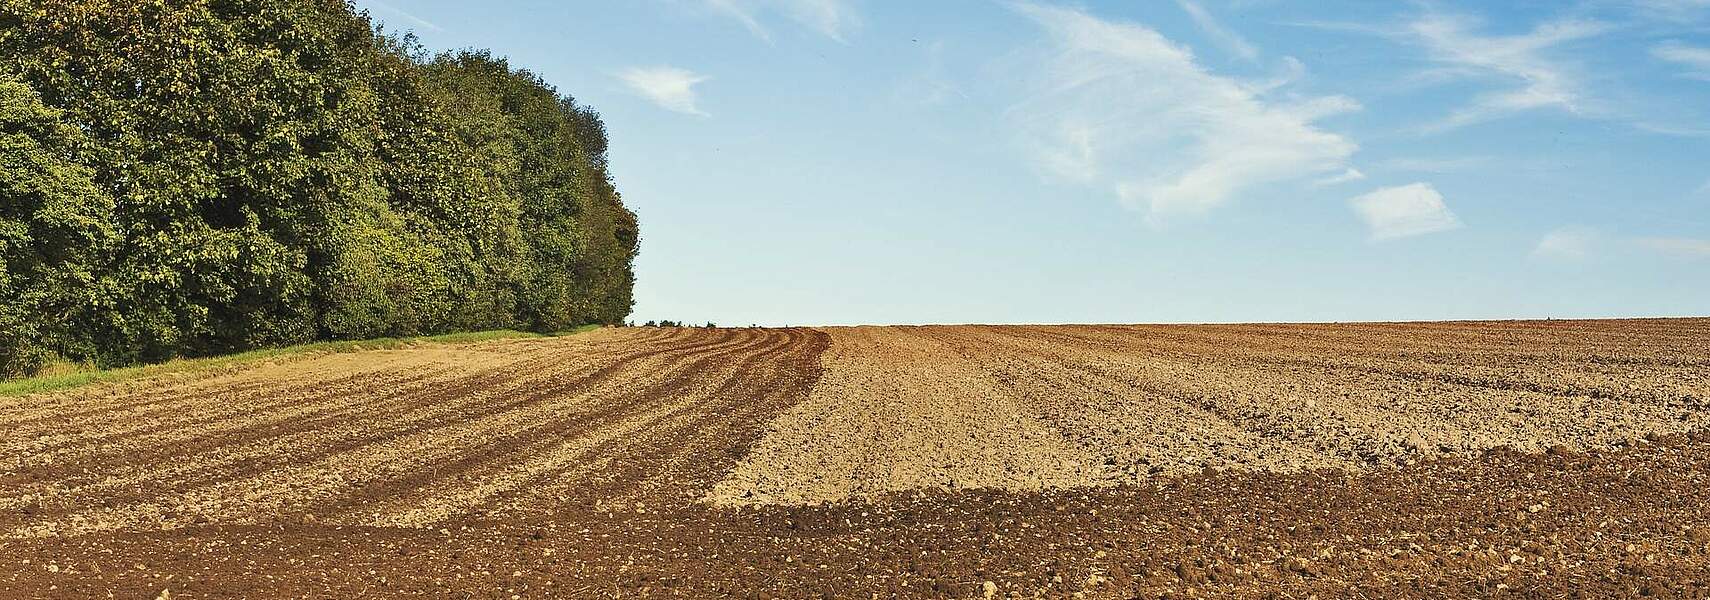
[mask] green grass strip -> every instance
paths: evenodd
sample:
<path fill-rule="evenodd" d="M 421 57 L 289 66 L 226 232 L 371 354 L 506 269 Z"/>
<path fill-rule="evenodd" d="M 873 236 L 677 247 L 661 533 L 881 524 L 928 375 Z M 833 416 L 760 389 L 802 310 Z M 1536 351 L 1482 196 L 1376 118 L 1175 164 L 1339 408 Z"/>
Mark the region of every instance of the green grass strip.
<path fill-rule="evenodd" d="M 162 363 L 102 370 L 86 369 L 19 379 L 0 381 L 0 398 L 63 390 L 92 384 L 137 379 L 172 374 L 205 372 L 232 368 L 276 358 L 400 348 L 423 343 L 457 344 L 506 339 L 549 337 L 575 334 L 596 329 L 599 325 L 586 325 L 564 332 L 545 334 L 508 330 L 496 330 L 454 333 L 419 337 L 317 342 L 278 348 L 258 349 L 235 354 L 208 357 L 175 359 Z"/>

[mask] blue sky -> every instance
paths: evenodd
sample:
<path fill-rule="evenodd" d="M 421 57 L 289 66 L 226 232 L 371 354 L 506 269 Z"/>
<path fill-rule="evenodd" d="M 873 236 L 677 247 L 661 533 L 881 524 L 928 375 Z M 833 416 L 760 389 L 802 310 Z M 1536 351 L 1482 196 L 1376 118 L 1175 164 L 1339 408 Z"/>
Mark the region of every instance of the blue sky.
<path fill-rule="evenodd" d="M 392 29 L 413 29 L 429 48 L 489 47 L 601 112 L 610 130 L 613 176 L 642 225 L 635 318 L 758 324 L 1320 321 L 1710 314 L 1710 0 L 1412 3 L 1197 0 L 1131 2 L 792 0 L 639 0 L 628 2 L 357 1 Z"/>

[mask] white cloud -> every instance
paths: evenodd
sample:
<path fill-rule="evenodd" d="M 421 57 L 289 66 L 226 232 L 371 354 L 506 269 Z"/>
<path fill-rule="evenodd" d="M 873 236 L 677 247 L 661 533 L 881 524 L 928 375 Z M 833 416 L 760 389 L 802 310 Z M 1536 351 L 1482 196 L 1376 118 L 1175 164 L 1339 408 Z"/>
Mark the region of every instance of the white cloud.
<path fill-rule="evenodd" d="M 957 100 L 966 100 L 970 96 L 949 76 L 944 57 L 946 47 L 942 39 L 916 45 L 921 47 L 924 59 L 921 69 L 913 76 L 901 81 L 891 97 L 900 103 L 923 107 L 939 107 Z"/>
<path fill-rule="evenodd" d="M 697 107 L 697 100 L 694 86 L 709 79 L 690 71 L 670 66 L 654 66 L 629 68 L 618 74 L 619 79 L 635 93 L 668 110 L 702 116 L 709 116 Z"/>
<path fill-rule="evenodd" d="M 1679 22 L 1690 22 L 1696 20 L 1710 10 L 1710 0 L 1635 0 L 1634 4 L 1639 8 L 1640 12 L 1650 17 Z"/>
<path fill-rule="evenodd" d="M 1536 259 L 1565 260 L 1579 260 L 1594 256 L 1604 251 L 1636 247 L 1679 258 L 1690 259 L 1710 258 L 1710 239 L 1671 237 L 1609 237 L 1587 227 L 1570 226 L 1556 229 L 1541 237 L 1530 255 Z"/>
<path fill-rule="evenodd" d="M 1686 75 L 1693 78 L 1710 80 L 1710 48 L 1689 46 L 1677 41 L 1671 41 L 1652 47 L 1652 55 L 1660 59 L 1678 64 L 1687 68 Z"/>
<path fill-rule="evenodd" d="M 1291 84 L 1301 79 L 1305 75 L 1306 71 L 1304 64 L 1293 56 L 1283 56 L 1275 74 L 1268 79 L 1254 82 L 1244 82 L 1245 86 L 1254 94 L 1264 94 Z"/>
<path fill-rule="evenodd" d="M 1702 239 L 1650 237 L 1638 239 L 1638 243 L 1643 246 L 1659 252 L 1685 258 L 1710 258 L 1710 240 Z"/>
<path fill-rule="evenodd" d="M 1315 180 L 1314 184 L 1320 186 L 1328 186 L 1366 179 L 1366 175 L 1357 169 L 1351 167 L 1339 174 Z"/>
<path fill-rule="evenodd" d="M 1591 229 L 1583 227 L 1563 227 L 1548 233 L 1539 240 L 1532 253 L 1533 258 L 1561 260 L 1578 260 L 1593 256 L 1604 250 L 1626 247 L 1637 247 L 1663 254 L 1686 259 L 1697 259 L 1710 258 L 1710 239 L 1670 237 L 1624 237 L 1608 238 Z"/>
<path fill-rule="evenodd" d="M 844 0 L 705 0 L 706 4 L 714 10 L 738 21 L 758 38 L 771 42 L 771 33 L 761 22 L 761 13 L 777 13 L 839 42 L 846 42 L 846 36 L 859 27 L 860 19 L 856 11 Z"/>
<path fill-rule="evenodd" d="M 1664 123 L 1648 122 L 1638 122 L 1633 125 L 1638 129 L 1646 132 L 1679 137 L 1710 137 L 1710 128 L 1677 125 Z"/>
<path fill-rule="evenodd" d="M 1414 236 L 1455 229 L 1462 224 L 1444 203 L 1442 195 L 1429 184 L 1420 182 L 1402 186 L 1382 188 L 1350 200 L 1351 206 L 1369 227 L 1372 241 L 1380 241 Z"/>
<path fill-rule="evenodd" d="M 1428 158 L 1408 158 L 1404 157 L 1387 159 L 1378 163 L 1379 167 L 1390 170 L 1435 173 L 1447 173 L 1487 167 L 1495 161 L 1494 157 L 1486 156 L 1467 156 L 1463 157 L 1443 158 L 1438 157 Z"/>
<path fill-rule="evenodd" d="M 1259 57 L 1259 51 L 1240 35 L 1224 27 L 1204 8 L 1192 0 L 1177 0 L 1180 6 L 1209 38 L 1231 54 L 1248 62 L 1256 62 Z"/>
<path fill-rule="evenodd" d="M 1433 13 L 1411 22 L 1401 37 L 1422 45 L 1434 61 L 1442 64 L 1444 68 L 1432 72 L 1438 76 L 1487 78 L 1511 82 L 1508 89 L 1484 94 L 1427 129 L 1437 130 L 1453 128 L 1533 109 L 1558 109 L 1571 114 L 1584 114 L 1588 109 L 1580 85 L 1569 66 L 1546 56 L 1546 51 L 1562 44 L 1595 36 L 1608 29 L 1603 23 L 1583 20 L 1563 20 L 1543 24 L 1524 34 L 1508 36 L 1480 36 L 1473 31 L 1478 24 L 1469 18 Z"/>
<path fill-rule="evenodd" d="M 1563 227 L 1549 232 L 1540 238 L 1531 254 L 1533 258 L 1563 260 L 1579 260 L 1590 256 L 1600 241 L 1600 236 L 1593 230 L 1582 227 Z"/>
<path fill-rule="evenodd" d="M 1646 9 L 1667 12 L 1691 12 L 1701 10 L 1710 9 L 1710 0 L 1634 0 L 1634 3 Z"/>
<path fill-rule="evenodd" d="M 1104 21 L 1078 10 L 1018 2 L 1013 8 L 1045 29 L 1051 44 L 1039 64 L 1023 66 L 1034 86 L 1028 98 L 1008 111 L 1024 141 L 1052 174 L 1082 183 L 1113 186 L 1126 205 L 1145 209 L 1154 221 L 1172 215 L 1201 213 L 1226 202 L 1231 196 L 1259 185 L 1345 172 L 1357 144 L 1341 136 L 1318 129 L 1315 120 L 1359 108 L 1353 100 L 1338 96 L 1272 100 L 1261 87 L 1209 73 L 1196 62 L 1191 52 L 1142 25 Z"/>
<path fill-rule="evenodd" d="M 1330 31 L 1377 36 L 1422 48 L 1431 64 L 1390 87 L 1410 91 L 1420 87 L 1454 82 L 1481 86 L 1468 100 L 1445 115 L 1412 128 L 1418 133 L 1435 133 L 1532 111 L 1549 111 L 1568 116 L 1625 123 L 1641 131 L 1681 137 L 1710 137 L 1701 103 L 1685 102 L 1677 95 L 1662 93 L 1640 81 L 1645 70 L 1609 68 L 1608 42 L 1659 39 L 1667 35 L 1687 36 L 1708 30 L 1710 20 L 1698 24 L 1699 16 L 1710 16 L 1710 0 L 1592 0 L 1563 10 L 1566 15 L 1604 14 L 1606 20 L 1572 17 L 1545 21 L 1522 33 L 1492 35 L 1480 18 L 1442 12 L 1433 8 L 1438 2 L 1414 2 L 1425 7 L 1423 15 L 1392 25 L 1321 21 L 1293 21 L 1284 24 Z M 1698 60 L 1702 47 L 1667 42 L 1651 48 L 1658 59 Z M 1676 23 L 1660 24 L 1645 17 L 1682 16 Z M 1710 80 L 1710 74 L 1699 68 L 1686 75 Z M 1616 17 L 1601 8 L 1616 8 L 1615 13 L 1635 13 Z M 1594 40 L 1607 34 L 1615 40 Z"/>

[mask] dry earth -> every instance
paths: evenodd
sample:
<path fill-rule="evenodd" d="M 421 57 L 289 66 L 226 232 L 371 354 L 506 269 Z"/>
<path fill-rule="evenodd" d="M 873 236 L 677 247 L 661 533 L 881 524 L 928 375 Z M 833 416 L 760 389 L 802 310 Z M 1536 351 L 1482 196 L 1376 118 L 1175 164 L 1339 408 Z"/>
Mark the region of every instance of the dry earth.
<path fill-rule="evenodd" d="M 740 596 L 1441 597 L 1710 596 L 1710 318 L 1654 320 L 1319 325 L 958 327 L 782 329 L 608 329 L 562 338 L 435 346 L 300 358 L 197 379 L 162 379 L 0 401 L 0 597 L 475 597 Z"/>
<path fill-rule="evenodd" d="M 1361 470 L 1444 456 L 1474 457 L 1500 445 L 1536 453 L 1557 445 L 1572 449 L 1607 447 L 1649 434 L 1682 433 L 1702 429 L 1710 419 L 1710 336 L 1702 322 L 1634 321 L 1611 327 L 1586 322 L 1369 325 L 859 327 L 830 329 L 832 344 L 822 360 L 826 373 L 809 397 L 772 424 L 763 442 L 712 495 L 720 504 L 821 502 L 914 489 L 994 488 L 1017 491 L 1128 484 L 1211 468 L 1289 473 L 1322 468 Z"/>

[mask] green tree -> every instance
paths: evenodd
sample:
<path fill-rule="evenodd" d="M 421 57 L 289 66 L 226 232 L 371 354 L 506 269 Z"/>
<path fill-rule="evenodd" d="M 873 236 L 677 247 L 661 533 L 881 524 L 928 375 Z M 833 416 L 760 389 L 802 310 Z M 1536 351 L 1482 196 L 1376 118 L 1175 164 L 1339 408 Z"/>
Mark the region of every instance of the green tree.
<path fill-rule="evenodd" d="M 529 73 L 479 50 L 429 57 L 409 38 L 386 35 L 343 0 L 0 0 L 0 58 L 10 74 L 6 82 L 6 183 L 1 321 L 0 374 L 29 371 L 53 353 L 106 365 L 226 352 L 324 338 L 353 338 L 506 327 L 551 331 L 588 323 L 620 323 L 629 312 L 637 238 L 635 217 L 622 205 L 605 167 L 606 133 L 597 116 Z"/>
<path fill-rule="evenodd" d="M 102 315 L 114 306 L 110 282 L 100 277 L 102 259 L 112 251 L 114 202 L 93 183 L 94 172 L 78 163 L 77 156 L 86 149 L 87 140 L 78 129 L 64 122 L 59 111 L 46 107 L 32 89 L 9 75 L 0 75 L 0 197 L 0 255 L 4 260 L 0 270 L 0 373 L 30 372 L 61 352 L 93 353 L 96 340 L 90 334 L 111 328 Z"/>

